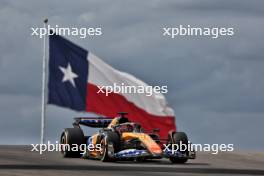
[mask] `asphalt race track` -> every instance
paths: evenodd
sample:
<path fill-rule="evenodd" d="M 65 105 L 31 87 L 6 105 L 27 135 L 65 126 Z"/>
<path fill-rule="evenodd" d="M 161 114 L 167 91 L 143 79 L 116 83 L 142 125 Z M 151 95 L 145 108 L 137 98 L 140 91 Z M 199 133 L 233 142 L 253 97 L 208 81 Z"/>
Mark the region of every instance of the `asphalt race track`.
<path fill-rule="evenodd" d="M 41 155 L 38 153 L 30 151 L 31 147 L 27 146 L 2 146 L 0 148 L 0 175 L 7 176 L 17 176 L 36 175 L 40 176 L 45 175 L 64 175 L 69 176 L 76 175 L 80 176 L 84 175 L 86 176 L 93 175 L 104 176 L 135 175 L 139 176 L 142 175 L 146 176 L 151 175 L 163 175 L 161 176 L 170 175 L 172 176 L 177 175 L 264 175 L 264 153 L 250 152 L 244 152 L 222 153 L 216 155 L 200 152 L 197 159 L 191 160 L 186 164 L 172 164 L 167 160 L 154 160 L 141 163 L 124 161 L 115 163 L 104 163 L 94 160 L 87 160 L 76 158 L 65 159 L 61 157 L 60 153 L 56 152 L 48 152 Z"/>

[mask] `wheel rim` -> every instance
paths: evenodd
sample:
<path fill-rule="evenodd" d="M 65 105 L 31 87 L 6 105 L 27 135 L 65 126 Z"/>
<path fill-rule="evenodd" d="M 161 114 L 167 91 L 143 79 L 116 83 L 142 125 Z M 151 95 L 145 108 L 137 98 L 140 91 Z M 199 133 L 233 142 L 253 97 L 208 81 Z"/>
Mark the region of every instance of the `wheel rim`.
<path fill-rule="evenodd" d="M 61 139 L 61 144 L 63 145 L 60 146 L 61 150 L 61 153 L 64 154 L 65 154 L 65 150 L 64 149 L 66 148 L 62 147 L 66 144 L 65 134 L 64 134 Z"/>
<path fill-rule="evenodd" d="M 64 133 L 61 139 L 61 144 L 63 145 L 60 146 L 61 152 L 63 155 L 66 155 L 67 147 L 66 149 L 67 145 L 66 147 L 67 143 L 67 137 L 66 133 Z"/>
<path fill-rule="evenodd" d="M 105 156 L 106 152 L 106 141 L 104 137 L 100 142 L 101 146 L 101 149 L 99 153 L 100 155 L 100 157 L 102 160 Z"/>

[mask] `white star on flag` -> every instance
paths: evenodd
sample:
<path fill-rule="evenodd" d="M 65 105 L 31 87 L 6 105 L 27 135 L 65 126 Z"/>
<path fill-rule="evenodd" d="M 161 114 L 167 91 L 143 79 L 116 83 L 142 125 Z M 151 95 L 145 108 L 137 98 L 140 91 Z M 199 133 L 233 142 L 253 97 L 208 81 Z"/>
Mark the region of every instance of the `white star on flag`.
<path fill-rule="evenodd" d="M 68 64 L 67 68 L 66 68 L 59 66 L 59 68 L 62 72 L 64 75 L 62 81 L 63 82 L 70 81 L 70 83 L 74 86 L 72 87 L 76 87 L 75 84 L 74 79 L 78 77 L 78 75 L 73 72 L 70 64 L 68 62 Z"/>

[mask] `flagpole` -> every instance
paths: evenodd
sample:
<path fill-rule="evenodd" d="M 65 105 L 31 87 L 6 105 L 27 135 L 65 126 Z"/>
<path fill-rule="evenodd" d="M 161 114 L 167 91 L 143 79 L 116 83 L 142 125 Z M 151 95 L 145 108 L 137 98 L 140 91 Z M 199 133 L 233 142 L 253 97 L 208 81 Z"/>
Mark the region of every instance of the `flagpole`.
<path fill-rule="evenodd" d="M 45 143 L 45 139 L 46 117 L 46 64 L 47 60 L 46 55 L 46 35 L 47 37 L 46 33 L 43 38 L 43 53 L 42 70 L 42 101 L 41 118 L 41 139 L 40 143 L 43 144 Z M 47 29 L 47 27 L 48 19 L 44 19 L 44 28 Z"/>

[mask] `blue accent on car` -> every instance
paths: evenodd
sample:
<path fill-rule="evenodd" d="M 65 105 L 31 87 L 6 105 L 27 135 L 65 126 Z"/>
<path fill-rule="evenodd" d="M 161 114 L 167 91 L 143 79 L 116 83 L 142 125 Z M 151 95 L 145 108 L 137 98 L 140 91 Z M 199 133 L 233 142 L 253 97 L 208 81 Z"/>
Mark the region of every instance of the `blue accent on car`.
<path fill-rule="evenodd" d="M 101 128 L 99 127 L 103 128 L 109 126 L 107 125 L 111 123 L 112 119 L 81 119 L 79 123 L 84 125 L 92 127 L 96 127 Z"/>
<path fill-rule="evenodd" d="M 115 154 L 115 157 L 120 158 L 127 158 L 143 156 L 149 155 L 147 151 L 145 150 L 129 149 L 125 149 L 127 150 L 123 150 Z"/>
<path fill-rule="evenodd" d="M 89 137 L 87 140 L 87 145 L 91 144 L 92 142 L 92 137 Z"/>
<path fill-rule="evenodd" d="M 179 152 L 181 151 L 177 151 L 169 150 L 168 149 L 164 151 L 164 154 L 168 157 L 172 157 L 185 158 L 186 156 L 186 154 Z"/>

